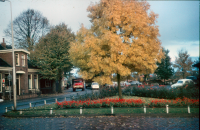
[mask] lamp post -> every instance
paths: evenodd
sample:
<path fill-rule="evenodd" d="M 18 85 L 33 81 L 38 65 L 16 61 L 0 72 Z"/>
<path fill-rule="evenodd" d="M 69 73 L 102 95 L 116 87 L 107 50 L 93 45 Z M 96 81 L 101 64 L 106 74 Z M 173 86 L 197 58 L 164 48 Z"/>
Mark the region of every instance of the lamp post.
<path fill-rule="evenodd" d="M 5 2 L 6 1 L 10 2 L 11 17 L 11 28 L 12 32 L 11 30 L 12 34 L 12 52 L 13 66 L 13 96 L 14 106 L 14 110 L 16 110 L 17 103 L 16 102 L 16 78 L 15 69 L 15 65 L 14 50 L 14 45 L 13 32 L 13 28 L 12 13 L 12 6 L 11 1 L 7 0 L 0 0 L 1 2 Z"/>

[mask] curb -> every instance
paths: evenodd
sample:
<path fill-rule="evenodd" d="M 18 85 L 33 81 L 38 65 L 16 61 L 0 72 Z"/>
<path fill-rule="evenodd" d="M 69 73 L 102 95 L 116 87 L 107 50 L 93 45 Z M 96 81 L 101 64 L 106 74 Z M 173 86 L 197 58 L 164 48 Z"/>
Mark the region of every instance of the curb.
<path fill-rule="evenodd" d="M 48 115 L 32 115 L 34 116 L 26 115 L 21 115 L 11 116 L 3 114 L 2 116 L 4 117 L 13 118 L 31 118 L 44 117 L 42 118 L 47 117 L 61 117 L 59 118 L 68 117 L 103 117 L 101 116 L 106 117 L 149 117 L 166 118 L 199 118 L 199 114 L 198 113 L 194 114 L 187 114 L 189 113 L 184 114 L 180 113 L 181 114 L 177 113 L 172 113 L 164 114 L 166 113 L 156 114 L 146 114 L 143 113 L 139 114 L 82 114 L 66 115 L 54 115 L 56 114 Z"/>

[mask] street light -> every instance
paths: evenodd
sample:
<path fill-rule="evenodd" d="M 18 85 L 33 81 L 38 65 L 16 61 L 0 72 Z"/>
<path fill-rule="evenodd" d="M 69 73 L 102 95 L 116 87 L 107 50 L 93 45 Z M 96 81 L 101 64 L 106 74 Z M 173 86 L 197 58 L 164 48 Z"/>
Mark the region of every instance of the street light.
<path fill-rule="evenodd" d="M 14 45 L 13 32 L 13 28 L 12 13 L 12 6 L 11 1 L 7 0 L 0 0 L 1 2 L 5 2 L 6 1 L 10 2 L 11 17 L 11 23 L 12 37 L 12 51 L 13 65 L 13 96 L 14 106 L 14 110 L 16 110 L 17 103 L 16 102 L 16 80 L 15 67 L 14 52 Z"/>

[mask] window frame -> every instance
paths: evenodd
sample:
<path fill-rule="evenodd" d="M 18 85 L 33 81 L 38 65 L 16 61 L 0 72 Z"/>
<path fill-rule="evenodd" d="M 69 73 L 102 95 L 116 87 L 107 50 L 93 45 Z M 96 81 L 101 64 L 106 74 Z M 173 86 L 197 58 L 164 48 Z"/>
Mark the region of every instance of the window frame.
<path fill-rule="evenodd" d="M 28 90 L 32 90 L 32 74 L 29 74 L 28 75 Z M 30 85 L 31 85 L 29 89 L 29 75 L 30 75 L 30 80 L 31 78 L 30 82 L 31 80 Z"/>
<path fill-rule="evenodd" d="M 38 89 L 38 74 L 34 74 L 34 89 Z M 35 75 L 36 77 L 37 84 L 35 84 Z"/>
<path fill-rule="evenodd" d="M 24 53 L 21 57 L 22 65 L 23 66 L 25 66 L 25 57 Z M 22 59 L 22 57 L 23 57 L 23 58 Z"/>
<path fill-rule="evenodd" d="M 19 57 L 19 53 L 16 53 L 15 56 L 16 60 L 15 61 L 16 63 L 15 64 L 16 66 L 20 66 L 20 64 L 19 60 L 20 62 Z M 17 63 L 18 63 L 18 64 L 17 65 Z"/>

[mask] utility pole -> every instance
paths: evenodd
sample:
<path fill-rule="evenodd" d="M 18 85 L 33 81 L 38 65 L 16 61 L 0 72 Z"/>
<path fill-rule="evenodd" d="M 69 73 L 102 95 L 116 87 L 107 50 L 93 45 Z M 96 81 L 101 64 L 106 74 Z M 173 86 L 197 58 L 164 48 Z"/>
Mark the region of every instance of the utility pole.
<path fill-rule="evenodd" d="M 16 79 L 15 66 L 14 51 L 14 43 L 13 32 L 13 28 L 12 13 L 12 6 L 11 1 L 7 0 L 0 0 L 1 2 L 5 2 L 6 1 L 10 2 L 11 17 L 11 23 L 12 37 L 12 53 L 13 67 L 13 96 L 14 106 L 14 110 L 17 110 L 16 95 Z"/>

